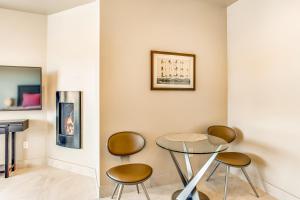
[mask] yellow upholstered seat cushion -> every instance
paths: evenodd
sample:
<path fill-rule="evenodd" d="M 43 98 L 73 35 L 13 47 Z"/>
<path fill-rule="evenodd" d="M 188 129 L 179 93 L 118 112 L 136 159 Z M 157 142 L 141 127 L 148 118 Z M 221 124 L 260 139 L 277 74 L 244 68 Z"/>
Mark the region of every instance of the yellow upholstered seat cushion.
<path fill-rule="evenodd" d="M 149 165 L 137 163 L 132 163 L 134 164 L 129 164 L 121 165 L 114 167 L 110 169 L 106 172 L 108 177 L 117 182 L 119 182 L 125 184 L 132 184 L 145 181 L 147 179 L 152 175 L 152 169 Z"/>
<path fill-rule="evenodd" d="M 224 164 L 229 165 L 235 167 L 243 167 L 248 166 L 251 162 L 251 158 L 247 155 L 242 153 L 234 152 L 226 152 L 222 153 L 219 153 L 216 158 L 216 160 Z"/>

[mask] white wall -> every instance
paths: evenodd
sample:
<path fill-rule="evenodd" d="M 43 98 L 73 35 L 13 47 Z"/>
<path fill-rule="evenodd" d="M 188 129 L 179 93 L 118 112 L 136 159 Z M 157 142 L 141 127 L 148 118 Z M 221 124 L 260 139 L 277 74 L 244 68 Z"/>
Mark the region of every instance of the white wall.
<path fill-rule="evenodd" d="M 46 75 L 45 77 L 46 69 L 45 65 L 46 63 L 46 27 L 47 25 L 46 16 L 21 12 L 3 9 L 0 8 L 0 65 L 29 66 L 37 66 L 43 68 L 43 78 L 44 82 L 43 89 L 43 96 L 46 97 L 45 83 Z M 13 119 L 30 119 L 30 127 L 27 131 L 17 134 L 16 157 L 18 166 L 25 164 L 43 164 L 46 155 L 45 152 L 47 128 L 45 98 L 43 98 L 44 102 L 43 101 L 44 106 L 43 111 L 38 111 L 0 112 L 0 120 Z M 23 141 L 29 141 L 29 149 L 23 149 Z M 3 163 L 4 155 L 3 150 L 1 147 L 0 154 L 0 163 Z M 0 146 L 3 147 L 4 138 L 0 135 Z"/>
<path fill-rule="evenodd" d="M 149 163 L 154 169 L 154 173 L 150 181 L 153 185 L 166 184 L 171 182 L 178 181 L 178 175 L 168 152 L 159 148 L 155 143 L 155 138 L 161 135 L 172 132 L 200 132 L 206 129 L 210 124 L 227 124 L 227 82 L 226 59 L 226 9 L 220 5 L 203 0 L 105 0 L 101 0 L 101 174 L 102 194 L 106 194 L 109 183 L 105 174 L 105 170 L 121 163 L 120 158 L 110 155 L 105 147 L 108 137 L 116 131 L 131 130 L 139 132 L 145 136 L 147 143 L 145 150 L 130 158 L 130 161 Z M 159 50 L 192 53 L 197 55 L 196 78 L 196 91 L 150 91 L 150 50 Z M 194 164 L 196 168 L 202 166 L 198 163 Z"/>
<path fill-rule="evenodd" d="M 43 111 L 0 112 L 0 120 L 5 119 L 30 119 L 30 127 L 27 131 L 17 134 L 17 163 L 19 167 L 25 165 L 40 165 L 44 164 L 47 157 L 49 165 L 92 176 L 98 175 L 97 181 L 99 182 L 99 64 L 99 0 L 94 2 L 55 14 L 49 16 L 33 14 L 22 12 L 3 9 L 0 9 L 0 65 L 27 66 L 40 66 L 43 70 Z M 56 146 L 55 133 L 55 94 L 56 90 L 78 90 L 83 91 L 83 100 L 82 145 L 82 149 L 78 150 L 69 149 Z M 0 154 L 0 164 L 4 162 L 4 153 L 1 147 Z M 29 149 L 23 149 L 23 141 L 29 141 Z M 4 138 L 0 135 L 0 146 L 4 147 Z"/>
<path fill-rule="evenodd" d="M 98 2 L 94 2 L 88 4 L 48 16 L 47 49 L 48 94 L 48 98 L 49 102 L 48 107 L 47 118 L 49 125 L 49 134 L 47 140 L 47 154 L 49 158 L 48 162 L 50 165 L 81 173 L 88 175 L 95 176 L 95 170 L 99 171 L 99 6 Z M 56 145 L 55 91 L 82 91 L 83 96 L 82 111 L 82 150 L 64 148 Z"/>
<path fill-rule="evenodd" d="M 262 181 L 267 191 L 281 200 L 300 199 L 300 170 L 300 147 L 299 143 L 300 137 L 300 92 L 299 87 L 300 67 L 300 11 L 300 0 L 240 0 L 228 9 L 228 52 L 229 74 L 229 125 L 239 128 L 244 136 L 243 140 L 235 149 L 247 152 L 254 158 L 254 164 L 250 169 L 257 185 Z"/>

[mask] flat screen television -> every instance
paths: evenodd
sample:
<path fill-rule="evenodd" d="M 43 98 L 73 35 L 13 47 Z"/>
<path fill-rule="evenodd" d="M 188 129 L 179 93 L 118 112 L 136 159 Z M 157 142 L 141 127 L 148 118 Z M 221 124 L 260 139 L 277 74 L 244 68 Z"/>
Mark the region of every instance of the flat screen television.
<path fill-rule="evenodd" d="M 42 69 L 39 67 L 32 67 L 0 66 L 0 111 L 10 111 L 33 110 L 42 110 L 42 89 L 41 85 L 42 81 Z"/>

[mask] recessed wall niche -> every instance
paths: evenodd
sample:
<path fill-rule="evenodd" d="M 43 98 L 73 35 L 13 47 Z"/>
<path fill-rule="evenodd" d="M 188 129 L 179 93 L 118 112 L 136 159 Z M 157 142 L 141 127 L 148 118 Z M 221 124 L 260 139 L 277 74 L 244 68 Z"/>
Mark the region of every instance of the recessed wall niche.
<path fill-rule="evenodd" d="M 60 146 L 65 147 L 79 149 L 81 148 L 81 91 L 56 91 L 56 128 L 57 132 L 56 137 L 56 144 Z"/>

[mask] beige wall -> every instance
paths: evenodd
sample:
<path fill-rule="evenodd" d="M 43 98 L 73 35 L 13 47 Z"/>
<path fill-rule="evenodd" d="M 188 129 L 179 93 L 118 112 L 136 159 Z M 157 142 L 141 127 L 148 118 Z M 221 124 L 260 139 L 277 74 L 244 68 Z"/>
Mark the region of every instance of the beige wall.
<path fill-rule="evenodd" d="M 48 103 L 47 119 L 49 124 L 49 134 L 47 140 L 47 145 L 48 164 L 53 166 L 88 175 L 94 176 L 99 167 L 99 72 L 99 3 L 96 1 L 91 3 L 48 16 L 47 49 L 48 94 L 49 105 Z M 58 91 L 82 91 L 82 150 L 64 148 L 56 145 L 56 121 L 55 92 Z"/>
<path fill-rule="evenodd" d="M 202 0 L 101 0 L 101 7 L 101 147 L 101 182 L 103 186 L 109 184 L 104 172 L 108 168 L 121 163 L 120 159 L 109 154 L 106 148 L 106 142 L 109 136 L 115 132 L 126 130 L 138 131 L 145 136 L 147 143 L 145 150 L 131 157 L 130 161 L 149 163 L 154 169 L 153 177 L 150 181 L 152 185 L 166 183 L 178 180 L 177 174 L 168 153 L 155 145 L 155 138 L 161 135 L 172 132 L 202 132 L 209 124 L 225 124 L 227 120 L 227 108 L 226 35 L 226 9 L 218 5 Z M 150 50 L 160 50 L 193 53 L 197 55 L 197 74 L 196 91 L 150 91 Z"/>
<path fill-rule="evenodd" d="M 300 159 L 299 155 L 300 147 L 299 142 L 300 122 L 300 92 L 299 88 L 300 66 L 300 22 L 300 0 L 240 0 L 228 9 L 228 51 L 229 73 L 229 125 L 239 128 L 243 133 L 244 137 L 237 150 L 248 152 L 254 159 L 254 165 L 249 169 L 257 185 L 262 183 L 267 191 L 281 200 L 291 200 L 300 199 L 299 187 L 300 183 Z"/>
<path fill-rule="evenodd" d="M 46 75 L 45 77 L 46 69 L 45 65 L 46 59 L 46 27 L 47 25 L 46 16 L 21 12 L 3 9 L 0 8 L 0 65 L 29 66 L 39 66 L 43 68 L 43 96 L 46 97 L 46 92 L 45 88 L 46 84 Z M 47 130 L 45 98 L 43 98 L 44 102 L 43 111 L 38 111 L 0 112 L 0 120 L 13 119 L 30 119 L 30 127 L 27 131 L 17 134 L 16 155 L 18 165 L 21 166 L 24 164 L 34 165 L 32 164 L 43 164 L 46 153 L 46 136 Z M 3 148 L 4 144 L 4 140 L 3 136 L 0 136 L 0 164 L 3 163 L 4 157 Z M 29 149 L 23 149 L 23 141 L 28 141 L 29 145 Z"/>

